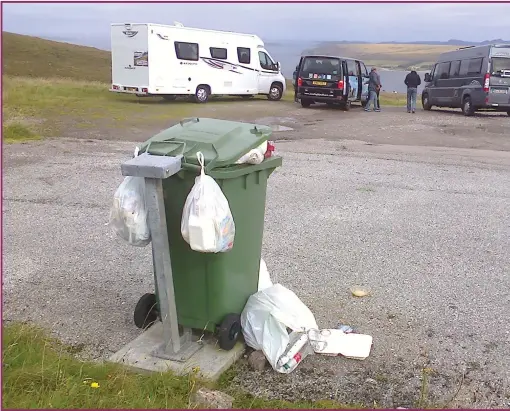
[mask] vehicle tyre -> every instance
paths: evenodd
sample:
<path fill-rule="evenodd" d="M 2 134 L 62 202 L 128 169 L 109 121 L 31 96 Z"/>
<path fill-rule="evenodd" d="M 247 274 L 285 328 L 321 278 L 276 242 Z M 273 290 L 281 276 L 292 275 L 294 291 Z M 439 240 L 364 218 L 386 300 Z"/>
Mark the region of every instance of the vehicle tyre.
<path fill-rule="evenodd" d="M 465 116 L 472 116 L 475 112 L 474 107 L 473 107 L 471 98 L 468 96 L 466 96 L 463 100 L 462 107 L 462 111 Z"/>
<path fill-rule="evenodd" d="M 197 87 L 194 99 L 196 103 L 205 103 L 208 101 L 210 94 L 210 90 L 208 86 L 204 85 L 201 85 Z"/>
<path fill-rule="evenodd" d="M 176 100 L 177 96 L 175 95 L 165 95 L 163 96 L 164 100 L 168 101 L 172 101 Z"/>
<path fill-rule="evenodd" d="M 267 96 L 269 100 L 274 101 L 276 101 L 281 100 L 281 99 L 283 95 L 283 90 L 281 86 L 277 84 L 272 84 L 268 96 Z"/>
<path fill-rule="evenodd" d="M 157 300 L 155 294 L 149 293 L 145 293 L 139 300 L 135 308 L 134 313 L 134 322 L 136 326 L 141 329 L 145 329 L 149 327 L 153 324 L 158 320 L 159 313 L 157 305 Z"/>
<path fill-rule="evenodd" d="M 239 339 L 241 335 L 241 327 L 240 314 L 230 314 L 226 315 L 218 329 L 219 347 L 224 350 L 227 351 L 231 350 L 235 345 Z"/>
<path fill-rule="evenodd" d="M 307 108 L 310 107 L 311 103 L 311 101 L 310 100 L 302 99 L 301 100 L 301 105 L 303 108 Z"/>
<path fill-rule="evenodd" d="M 422 105 L 424 110 L 429 111 L 431 110 L 432 106 L 430 103 L 429 97 L 428 94 L 423 94 L 422 97 Z"/>

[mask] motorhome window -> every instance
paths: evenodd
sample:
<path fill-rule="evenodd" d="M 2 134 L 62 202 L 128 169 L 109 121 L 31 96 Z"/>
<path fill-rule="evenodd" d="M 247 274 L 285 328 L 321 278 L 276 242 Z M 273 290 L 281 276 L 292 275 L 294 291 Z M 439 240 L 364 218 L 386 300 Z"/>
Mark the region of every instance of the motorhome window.
<path fill-rule="evenodd" d="M 450 62 L 443 62 L 438 65 L 435 72 L 435 78 L 438 79 L 448 79 L 449 77 L 450 66 Z"/>
<path fill-rule="evenodd" d="M 330 76 L 332 78 L 341 76 L 341 68 L 340 59 L 332 57 L 306 57 L 303 62 L 302 66 L 301 75 L 304 78 L 317 78 L 313 76 L 323 75 Z"/>
<path fill-rule="evenodd" d="M 276 67 L 275 63 L 272 60 L 265 52 L 259 51 L 258 54 L 261 68 L 265 70 L 270 70 L 275 71 Z"/>
<path fill-rule="evenodd" d="M 368 76 L 368 72 L 366 67 L 364 63 L 360 61 L 361 71 L 362 76 Z"/>
<path fill-rule="evenodd" d="M 239 63 L 244 64 L 250 64 L 251 60 L 251 52 L 249 48 L 242 47 L 238 47 L 237 49 L 238 59 Z"/>
<path fill-rule="evenodd" d="M 480 74 L 481 72 L 481 68 L 483 61 L 483 59 L 481 58 L 477 58 L 475 59 L 470 59 L 468 67 L 468 75 L 473 75 Z"/>
<path fill-rule="evenodd" d="M 213 58 L 225 60 L 227 59 L 227 49 L 223 48 L 219 48 L 211 47 L 210 48 L 211 57 Z"/>
<path fill-rule="evenodd" d="M 493 57 L 491 63 L 491 71 L 492 75 L 501 75 L 503 71 L 510 71 L 510 58 L 498 57 Z"/>
<path fill-rule="evenodd" d="M 460 60 L 456 60 L 458 61 L 453 61 L 451 64 L 450 72 L 449 73 L 449 77 L 457 77 L 459 76 L 460 68 Z"/>
<path fill-rule="evenodd" d="M 195 61 L 199 61 L 199 47 L 197 43 L 178 42 L 174 42 L 176 54 L 177 58 L 181 60 Z"/>

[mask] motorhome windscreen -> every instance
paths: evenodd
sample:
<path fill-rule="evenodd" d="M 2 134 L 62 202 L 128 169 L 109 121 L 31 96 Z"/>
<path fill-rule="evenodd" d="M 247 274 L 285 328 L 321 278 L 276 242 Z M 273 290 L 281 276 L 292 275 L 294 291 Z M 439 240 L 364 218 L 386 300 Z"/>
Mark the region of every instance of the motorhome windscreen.
<path fill-rule="evenodd" d="M 491 65 L 491 71 L 492 75 L 497 75 L 495 76 L 501 75 L 505 71 L 510 71 L 510 58 L 502 57 L 494 57 L 490 60 L 492 60 Z"/>
<path fill-rule="evenodd" d="M 302 66 L 301 75 L 302 78 L 314 78 L 321 76 L 331 76 L 331 79 L 338 80 L 341 75 L 341 64 L 340 59 L 332 57 L 306 57 L 303 62 Z"/>

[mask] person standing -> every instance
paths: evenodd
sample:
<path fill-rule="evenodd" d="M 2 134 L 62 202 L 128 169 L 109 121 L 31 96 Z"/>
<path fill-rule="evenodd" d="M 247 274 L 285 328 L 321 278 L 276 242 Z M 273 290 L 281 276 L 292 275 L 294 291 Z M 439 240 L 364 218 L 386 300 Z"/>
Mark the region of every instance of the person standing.
<path fill-rule="evenodd" d="M 407 113 L 415 113 L 416 106 L 417 92 L 418 87 L 421 83 L 421 78 L 414 69 L 409 73 L 407 74 L 404 82 L 407 87 Z"/>
<path fill-rule="evenodd" d="M 293 71 L 293 76 L 294 94 L 294 101 L 297 102 L 298 102 L 297 94 L 298 92 L 297 76 L 299 68 L 299 65 L 297 65 L 294 72 Z"/>
<path fill-rule="evenodd" d="M 380 89 L 381 84 L 380 82 L 380 78 L 377 72 L 375 67 L 372 67 L 369 76 L 368 86 L 369 92 L 369 98 L 366 106 L 364 111 L 369 111 L 372 103 L 374 107 L 374 111 L 380 112 L 380 108 L 378 104 L 378 92 Z"/>

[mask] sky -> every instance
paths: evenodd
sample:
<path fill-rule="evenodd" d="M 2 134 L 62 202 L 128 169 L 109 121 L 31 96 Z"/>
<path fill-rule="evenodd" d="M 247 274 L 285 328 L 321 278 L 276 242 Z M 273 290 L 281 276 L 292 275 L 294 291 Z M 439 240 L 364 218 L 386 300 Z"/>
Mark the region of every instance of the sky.
<path fill-rule="evenodd" d="M 306 42 L 343 40 L 375 42 L 394 41 L 445 41 L 453 38 L 468 41 L 480 41 L 501 38 L 510 41 L 510 4 L 312 4 L 145 4 L 141 3 L 129 4 L 98 3 L 78 4 L 3 4 L 3 30 L 103 48 L 109 48 L 110 23 L 134 22 L 172 24 L 177 21 L 187 26 L 258 34 L 265 42 L 290 40 Z"/>

